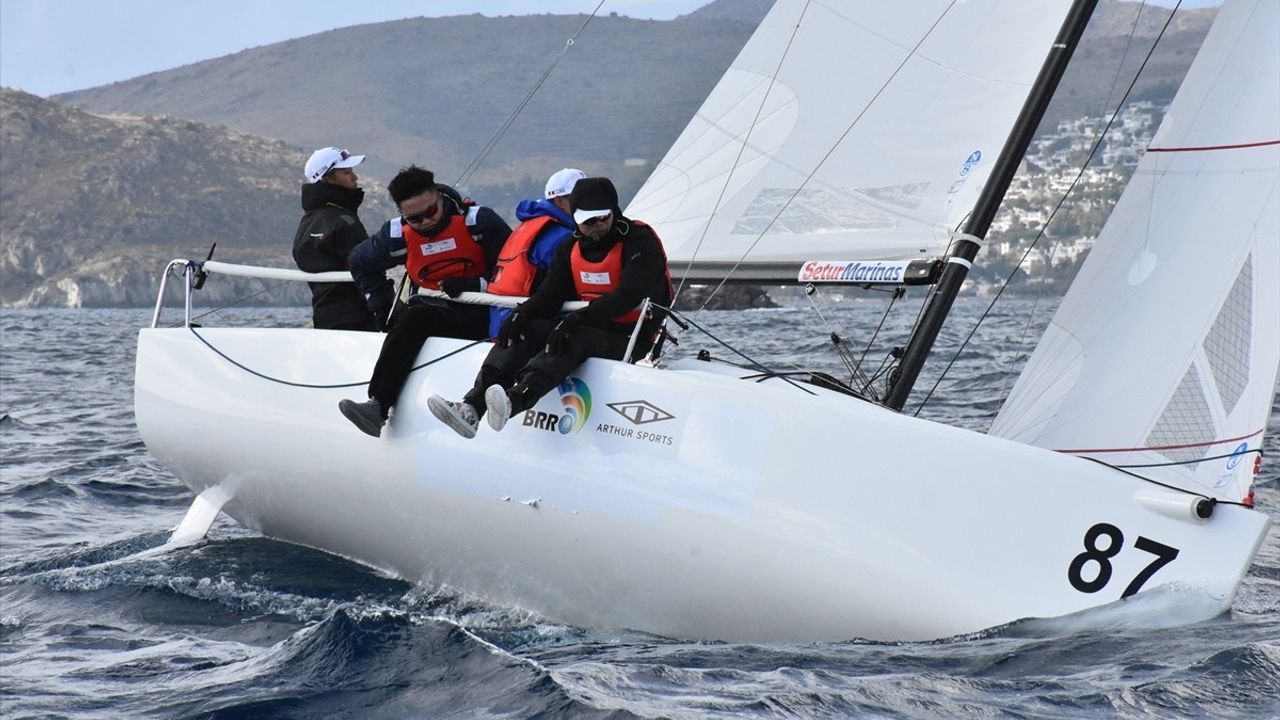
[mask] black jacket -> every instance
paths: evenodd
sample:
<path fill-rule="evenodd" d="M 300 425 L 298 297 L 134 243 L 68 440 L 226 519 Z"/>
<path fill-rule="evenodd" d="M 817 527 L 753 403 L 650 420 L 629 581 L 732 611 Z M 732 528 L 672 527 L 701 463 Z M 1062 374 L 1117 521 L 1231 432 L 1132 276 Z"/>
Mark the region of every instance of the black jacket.
<path fill-rule="evenodd" d="M 307 272 L 349 271 L 348 256 L 352 249 L 368 236 L 358 217 L 357 210 L 364 197 L 363 190 L 347 188 L 329 183 L 318 182 L 301 185 L 301 202 L 304 213 L 296 232 L 293 247 L 293 256 L 299 268 Z M 312 292 L 313 320 L 315 328 L 349 327 L 362 326 L 373 329 L 372 317 L 360 292 L 353 283 L 310 283 Z"/>
<path fill-rule="evenodd" d="M 623 243 L 621 276 L 616 289 L 593 300 L 581 312 L 582 324 L 603 329 L 630 332 L 630 328 L 617 325 L 613 320 L 638 307 L 645 297 L 669 307 L 671 300 L 665 252 L 657 236 L 649 227 L 634 224 L 628 219 L 616 213 L 614 224 L 608 233 L 597 242 L 578 233 L 569 241 L 560 246 L 544 280 L 531 297 L 518 308 L 531 317 L 548 317 L 556 313 L 563 303 L 578 300 L 571 265 L 572 247 L 581 246 L 584 259 L 597 263 L 619 242 Z M 656 327 L 662 314 L 656 311 L 648 324 Z"/>

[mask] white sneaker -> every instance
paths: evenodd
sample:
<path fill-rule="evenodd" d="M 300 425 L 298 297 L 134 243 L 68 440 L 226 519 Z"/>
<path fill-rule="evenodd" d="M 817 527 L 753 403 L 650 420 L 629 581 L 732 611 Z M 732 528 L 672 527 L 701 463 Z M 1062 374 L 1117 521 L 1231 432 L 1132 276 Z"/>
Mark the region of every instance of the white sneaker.
<path fill-rule="evenodd" d="M 493 384 L 485 390 L 485 397 L 487 412 L 486 417 L 491 428 L 496 431 L 501 431 L 511 416 L 511 404 L 505 388 L 498 384 Z"/>
<path fill-rule="evenodd" d="M 463 437 L 469 439 L 474 438 L 478 424 L 477 412 L 469 403 L 448 401 L 437 395 L 431 395 L 428 400 L 428 406 L 433 415 Z"/>

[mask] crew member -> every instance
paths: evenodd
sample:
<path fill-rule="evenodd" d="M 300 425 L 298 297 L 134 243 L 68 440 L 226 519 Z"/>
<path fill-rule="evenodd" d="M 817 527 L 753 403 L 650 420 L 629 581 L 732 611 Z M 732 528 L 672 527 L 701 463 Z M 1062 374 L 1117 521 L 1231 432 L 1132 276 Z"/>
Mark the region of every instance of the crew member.
<path fill-rule="evenodd" d="M 480 415 L 486 410 L 490 427 L 500 431 L 512 415 L 530 408 L 589 356 L 622 360 L 636 321 L 644 322 L 632 358 L 640 357 L 650 349 L 659 331 L 663 313 L 651 312 L 642 320 L 639 307 L 645 298 L 668 307 L 673 294 L 665 253 L 655 232 L 642 222 L 624 217 L 619 209 L 616 189 L 608 178 L 586 178 L 578 181 L 569 197 L 578 231 L 558 251 L 545 279 L 530 299 L 517 307 L 504 323 L 472 389 L 457 403 L 433 394 L 427 403 L 434 415 L 464 437 L 474 437 Z M 565 301 L 588 300 L 588 306 L 553 319 Z"/>
<path fill-rule="evenodd" d="M 294 237 L 293 256 L 300 270 L 313 273 L 349 270 L 350 251 L 367 238 L 367 232 L 356 213 L 365 193 L 358 185 L 358 177 L 354 169 L 365 159 L 365 155 L 352 155 L 347 150 L 327 147 L 315 151 L 306 162 L 301 190 L 301 202 L 304 213 Z M 312 294 L 313 327 L 323 329 L 375 330 L 374 319 L 356 286 L 348 282 L 340 283 L 309 283 Z"/>
<path fill-rule="evenodd" d="M 573 221 L 569 195 L 577 181 L 585 177 L 585 173 L 578 169 L 566 168 L 555 172 L 546 182 L 543 200 L 523 199 L 517 206 L 515 213 L 520 223 L 512 232 L 501 252 L 494 270 L 494 277 L 487 290 L 491 294 L 508 296 L 527 297 L 539 286 L 560 245 L 571 238 L 577 225 Z M 507 307 L 495 306 L 491 309 L 489 332 L 491 336 L 496 336 L 502 324 L 513 310 Z"/>
<path fill-rule="evenodd" d="M 409 278 L 417 287 L 441 291 L 453 298 L 466 291 L 484 291 L 490 271 L 511 231 L 507 223 L 489 208 L 466 203 L 453 188 L 435 183 L 433 173 L 415 165 L 401 170 L 387 188 L 401 215 L 351 251 L 351 271 L 379 328 L 388 330 L 370 380 L 367 401 L 341 400 L 339 410 L 364 433 L 377 437 L 404 387 L 413 362 L 429 336 L 443 336 L 478 340 L 488 338 L 488 306 L 453 304 L 442 299 L 417 296 L 391 316 L 396 297 L 385 272 L 403 262 Z"/>

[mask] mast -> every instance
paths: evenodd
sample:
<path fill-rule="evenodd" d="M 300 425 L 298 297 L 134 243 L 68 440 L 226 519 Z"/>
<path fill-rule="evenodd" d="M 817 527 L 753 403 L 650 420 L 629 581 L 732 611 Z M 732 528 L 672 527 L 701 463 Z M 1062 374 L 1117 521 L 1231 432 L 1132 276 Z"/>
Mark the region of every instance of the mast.
<path fill-rule="evenodd" d="M 1075 0 L 1065 19 L 994 166 L 992 172 L 962 230 L 963 238 L 958 240 L 956 250 L 948 259 L 933 296 L 910 339 L 884 404 L 892 409 L 901 410 L 918 377 L 974 259 L 1019 165 L 1067 66 L 1098 0 Z"/>

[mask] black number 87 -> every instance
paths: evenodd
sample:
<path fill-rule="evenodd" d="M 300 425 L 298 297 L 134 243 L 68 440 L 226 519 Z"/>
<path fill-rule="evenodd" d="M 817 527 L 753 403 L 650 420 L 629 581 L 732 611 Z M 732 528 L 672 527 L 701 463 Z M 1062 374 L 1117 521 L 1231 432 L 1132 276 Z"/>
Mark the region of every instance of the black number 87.
<path fill-rule="evenodd" d="M 1124 540 L 1123 533 L 1115 526 L 1108 523 L 1098 523 L 1088 529 L 1083 540 L 1085 551 L 1074 558 L 1068 568 L 1068 579 L 1073 588 L 1084 593 L 1094 593 L 1103 589 L 1109 582 L 1113 572 L 1110 560 L 1122 551 Z M 1126 598 L 1137 593 L 1145 583 L 1161 568 L 1174 560 L 1180 550 L 1141 536 L 1133 543 L 1136 549 L 1154 554 L 1156 558 L 1136 575 L 1120 596 Z M 1084 580 L 1084 570 L 1089 563 L 1097 564 L 1097 571 L 1092 580 Z M 1099 540 L 1106 537 L 1106 547 L 1099 547 Z"/>

